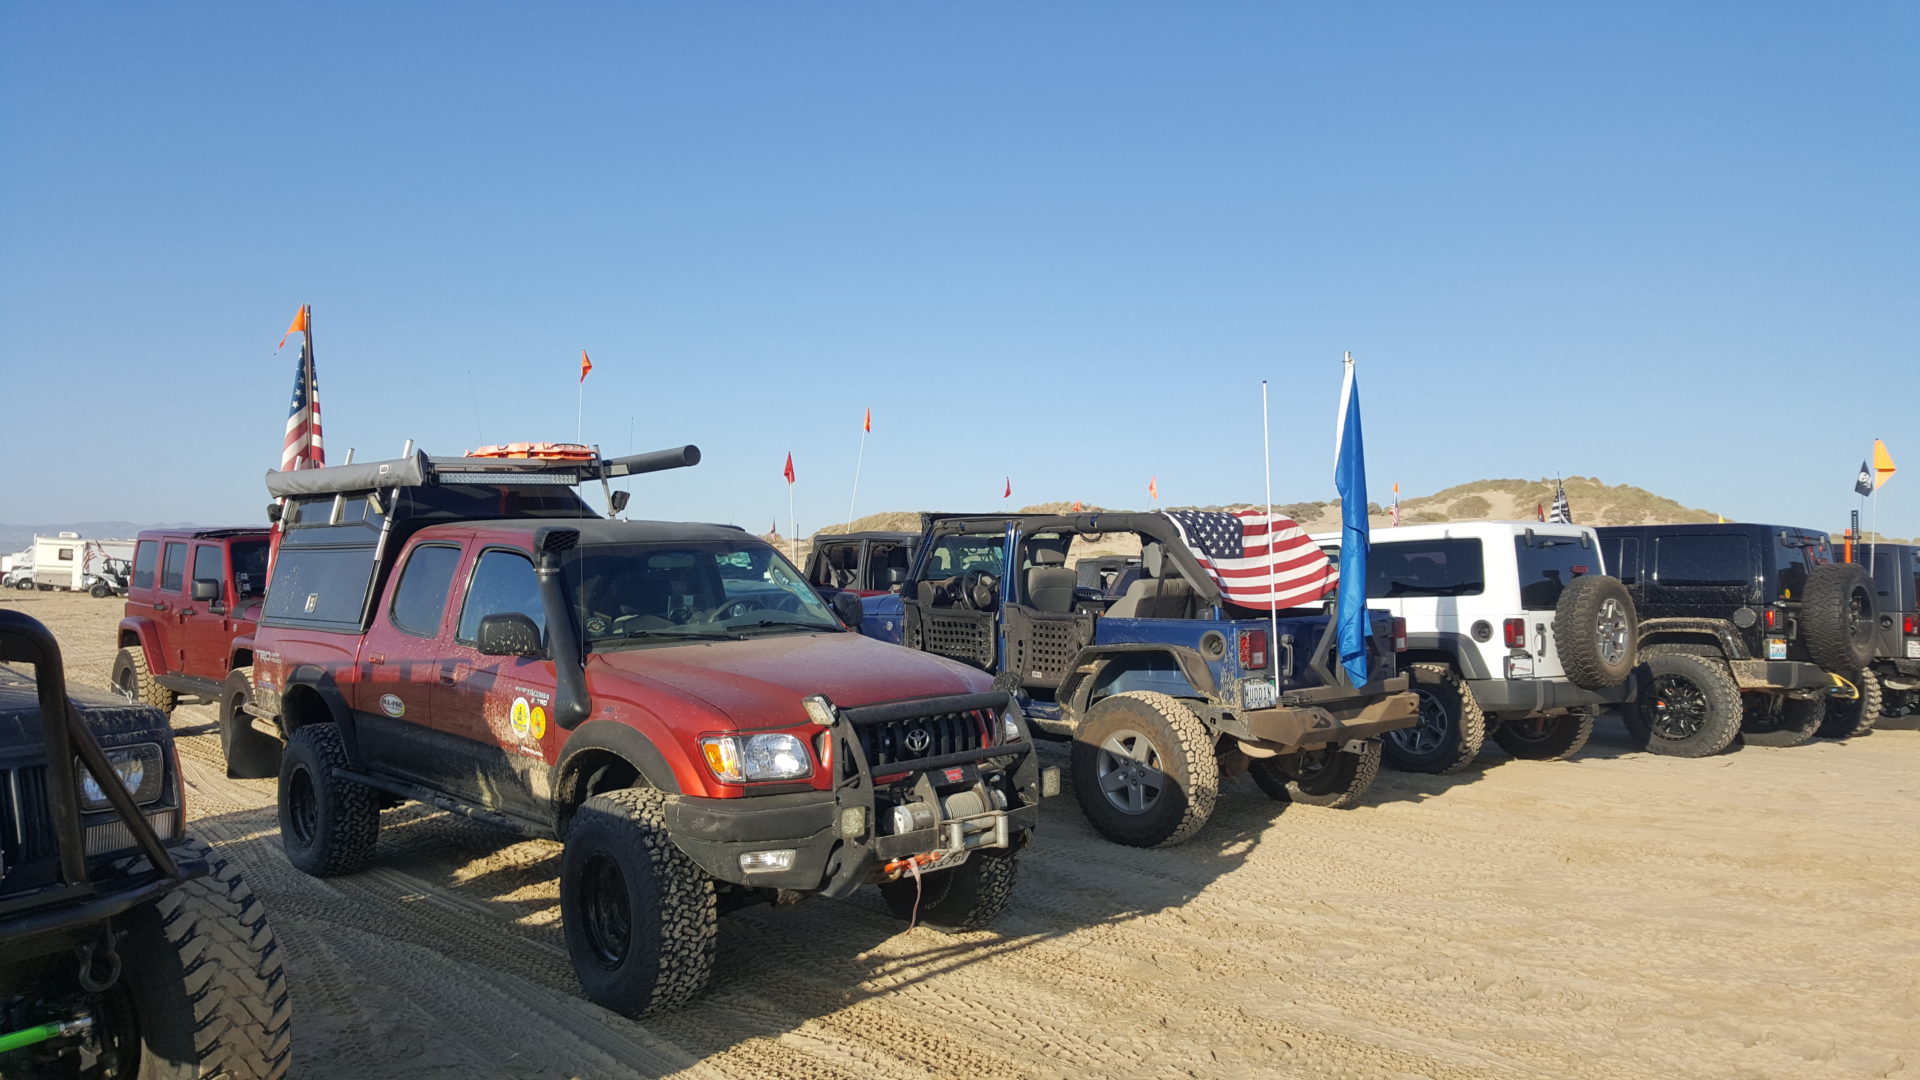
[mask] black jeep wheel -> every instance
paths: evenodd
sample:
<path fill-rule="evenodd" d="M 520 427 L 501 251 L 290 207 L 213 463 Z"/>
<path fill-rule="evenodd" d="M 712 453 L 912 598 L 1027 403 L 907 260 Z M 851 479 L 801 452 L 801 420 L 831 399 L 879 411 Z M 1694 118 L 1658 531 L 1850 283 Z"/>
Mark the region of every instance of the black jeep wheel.
<path fill-rule="evenodd" d="M 1864 669 L 1872 660 L 1876 608 L 1871 581 L 1862 565 L 1836 562 L 1814 568 L 1808 576 L 1798 617 L 1809 658 L 1826 670 L 1845 673 Z"/>
<path fill-rule="evenodd" d="M 1582 575 L 1567 583 L 1556 606 L 1552 630 L 1556 651 L 1567 679 L 1576 686 L 1590 690 L 1608 689 L 1625 681 L 1636 664 L 1637 616 L 1629 591 L 1617 578 L 1601 575 Z"/>
<path fill-rule="evenodd" d="M 1670 652 L 1653 647 L 1642 651 L 1645 680 L 1636 699 L 1623 713 L 1630 735 L 1649 752 L 1682 757 L 1704 757 L 1724 751 L 1739 734 L 1742 711 L 1737 688 L 1720 660 L 1688 653 Z"/>
<path fill-rule="evenodd" d="M 1017 852 L 1008 849 L 975 850 L 964 864 L 957 867 L 923 874 L 917 882 L 911 875 L 878 886 L 892 915 L 953 934 L 986 928 L 1004 911 L 1010 900 L 1017 874 Z"/>
<path fill-rule="evenodd" d="M 562 854 L 560 873 L 562 928 L 575 973 L 588 999 L 631 1018 L 684 1005 L 702 991 L 710 976 L 716 951 L 718 911 L 713 880 L 671 842 L 664 817 L 665 795 L 654 789 L 628 788 L 592 797 L 576 811 Z"/>
<path fill-rule="evenodd" d="M 256 730 L 245 707 L 252 699 L 251 665 L 230 670 L 223 684 L 219 701 L 219 735 L 230 778 L 257 779 L 278 776 L 283 746 L 277 739 Z"/>
<path fill-rule="evenodd" d="M 1594 725 L 1594 714 L 1585 708 L 1559 714 L 1516 718 L 1501 722 L 1492 734 L 1495 742 L 1515 758 L 1531 760 L 1562 760 L 1577 754 L 1589 741 Z"/>
<path fill-rule="evenodd" d="M 1075 796 L 1092 826 L 1111 841 L 1131 846 L 1150 847 L 1179 843 L 1194 835 L 1209 819 L 1218 796 L 1219 772 L 1211 734 L 1183 702 L 1163 693 L 1136 691 L 1112 695 L 1094 705 L 1074 733 L 1070 759 Z"/>
<path fill-rule="evenodd" d="M 1382 737 L 1384 763 L 1398 770 L 1436 774 L 1453 773 L 1467 766 L 1478 755 L 1486 736 L 1486 720 L 1468 685 L 1446 664 L 1417 663 L 1410 666 L 1411 687 L 1418 697 L 1419 713 L 1414 725 L 1385 733 Z"/>
<path fill-rule="evenodd" d="M 1828 709 L 1828 702 L 1824 697 L 1808 698 L 1789 698 L 1784 695 L 1754 692 L 1742 694 L 1743 716 L 1741 727 L 1741 740 L 1751 746 L 1790 747 L 1802 745 L 1812 740 L 1822 725 Z"/>
<path fill-rule="evenodd" d="M 297 729 L 287 744 L 279 769 L 278 816 L 283 850 L 292 865 L 310 875 L 323 877 L 351 873 L 362 869 L 370 859 L 377 840 L 379 824 L 377 794 L 371 787 L 340 778 L 337 773 L 349 764 L 339 729 L 331 723 L 314 723 Z"/>
<path fill-rule="evenodd" d="M 167 893 L 153 904 L 135 908 L 126 915 L 122 978 L 100 998 L 100 1042 L 115 1059 L 106 1075 L 135 1077 L 139 1080 L 199 1080 L 210 1077 L 237 1080 L 276 1080 L 287 1075 L 291 1064 L 291 1007 L 277 942 L 261 905 L 230 863 L 195 841 L 188 841 L 185 855 L 209 857 L 212 871 Z"/>
<path fill-rule="evenodd" d="M 95 581 L 89 589 L 89 595 L 96 599 L 105 598 L 111 595 L 113 591 L 104 581 Z"/>
<path fill-rule="evenodd" d="M 1869 669 L 1862 668 L 1845 676 L 1858 690 L 1858 697 L 1850 700 L 1840 699 L 1831 701 L 1827 704 L 1825 721 L 1818 727 L 1818 735 L 1827 738 L 1849 738 L 1864 735 L 1871 730 L 1881 716 L 1883 704 L 1883 689 L 1877 676 Z"/>
<path fill-rule="evenodd" d="M 136 644 L 122 649 L 117 653 L 111 676 L 111 683 L 115 691 L 138 703 L 152 706 L 169 715 L 177 702 L 175 693 L 158 683 L 151 674 L 143 648 Z"/>
<path fill-rule="evenodd" d="M 1248 770 L 1256 785 L 1273 800 L 1334 808 L 1345 808 L 1358 802 L 1371 786 L 1377 775 L 1382 757 L 1380 740 L 1368 739 L 1356 753 L 1331 745 L 1289 755 L 1250 760 Z"/>

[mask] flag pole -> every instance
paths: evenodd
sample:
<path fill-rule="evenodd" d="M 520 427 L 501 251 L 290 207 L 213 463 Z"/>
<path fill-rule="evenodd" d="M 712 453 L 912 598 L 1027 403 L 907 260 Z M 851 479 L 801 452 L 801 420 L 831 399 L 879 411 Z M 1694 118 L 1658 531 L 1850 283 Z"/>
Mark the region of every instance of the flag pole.
<path fill-rule="evenodd" d="M 854 512 L 858 486 L 864 454 L 864 447 L 868 433 L 864 427 L 860 441 L 852 492 L 850 496 L 847 524 L 850 531 L 854 519 Z"/>
<path fill-rule="evenodd" d="M 793 483 L 789 480 L 790 526 L 790 548 L 793 560 L 797 566 L 799 562 L 797 544 L 798 539 L 797 530 L 797 524 L 794 512 L 794 502 Z"/>
<path fill-rule="evenodd" d="M 583 426 L 584 392 L 584 372 L 579 380 L 579 385 L 577 409 L 576 438 L 575 443 L 579 442 L 582 436 Z"/>
<path fill-rule="evenodd" d="M 1261 381 L 1262 398 L 1263 462 L 1265 473 L 1265 484 L 1268 548 L 1268 570 L 1271 579 L 1273 562 L 1273 539 L 1274 531 L 1271 477 L 1270 429 L 1267 379 Z M 1279 643 L 1276 583 L 1270 582 L 1269 608 L 1270 612 L 1270 635 L 1267 653 L 1273 672 L 1273 682 L 1277 696 L 1279 685 L 1279 674 L 1277 659 Z"/>

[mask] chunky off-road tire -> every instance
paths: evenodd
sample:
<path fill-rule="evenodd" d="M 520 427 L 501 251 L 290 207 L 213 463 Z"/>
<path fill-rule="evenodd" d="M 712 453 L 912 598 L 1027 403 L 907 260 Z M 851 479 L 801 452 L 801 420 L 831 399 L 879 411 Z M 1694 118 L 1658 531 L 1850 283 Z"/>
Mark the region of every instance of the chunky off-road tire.
<path fill-rule="evenodd" d="M 121 947 L 123 974 L 119 984 L 107 991 L 102 1014 L 106 1024 L 127 1029 L 128 1043 L 138 1045 L 139 1066 L 126 1074 L 141 1080 L 273 1080 L 287 1076 L 291 1062 L 291 1008 L 280 951 L 262 906 L 231 864 L 198 842 L 189 840 L 180 855 L 209 858 L 211 872 L 164 894 L 156 903 L 135 908 L 125 918 L 126 937 Z"/>
<path fill-rule="evenodd" d="M 158 683 L 152 675 L 143 650 L 138 644 L 118 650 L 111 677 L 112 688 L 138 703 L 148 705 L 170 714 L 176 703 L 176 694 Z"/>
<path fill-rule="evenodd" d="M 1872 661 L 1876 605 L 1871 581 L 1865 569 L 1857 564 L 1836 563 L 1815 567 L 1808 575 L 1798 619 L 1810 660 L 1831 671 L 1850 672 L 1866 668 Z"/>
<path fill-rule="evenodd" d="M 1845 675 L 1859 691 L 1857 699 L 1834 699 L 1827 703 L 1825 720 L 1819 727 L 1817 735 L 1828 738 L 1850 738 L 1866 734 L 1880 719 L 1883 707 L 1883 689 L 1877 675 L 1869 669 L 1863 669 Z"/>
<path fill-rule="evenodd" d="M 957 933 L 984 929 L 1008 907 L 1017 875 L 1017 852 L 996 849 L 974 851 L 967 862 L 956 868 L 923 874 L 917 886 L 911 875 L 878 886 L 892 915 L 950 933 Z"/>
<path fill-rule="evenodd" d="M 218 728 L 229 778 L 259 779 L 278 776 L 283 746 L 279 740 L 255 729 L 251 715 L 244 708 L 252 699 L 251 665 L 232 669 L 224 680 L 220 696 Z"/>
<path fill-rule="evenodd" d="M 1632 739 L 1649 752 L 1682 757 L 1705 757 L 1725 750 L 1739 734 L 1743 712 L 1737 688 L 1721 659 L 1652 646 L 1642 650 L 1642 683 L 1636 699 L 1621 710 Z"/>
<path fill-rule="evenodd" d="M 1190 709 L 1178 699 L 1162 693 L 1138 691 L 1111 695 L 1093 706 L 1073 736 L 1070 760 L 1075 797 L 1094 828 L 1111 841 L 1131 846 L 1148 847 L 1175 844 L 1192 837 L 1210 817 L 1218 796 L 1219 772 L 1211 735 Z"/>
<path fill-rule="evenodd" d="M 113 590 L 103 582 L 97 581 L 89 587 L 89 595 L 96 599 L 106 598 L 111 595 Z"/>
<path fill-rule="evenodd" d="M 1603 575 L 1581 575 L 1566 584 L 1557 605 L 1552 627 L 1555 648 L 1567 680 L 1586 690 L 1599 690 L 1615 687 L 1626 680 L 1637 663 L 1638 622 L 1636 609 L 1626 586 L 1616 578 Z"/>
<path fill-rule="evenodd" d="M 1383 762 L 1399 771 L 1446 774 L 1465 768 L 1479 754 L 1486 737 L 1486 719 L 1470 688 L 1449 665 L 1436 663 L 1414 663 L 1409 670 L 1411 685 L 1419 700 L 1419 711 L 1414 725 L 1385 733 L 1382 737 Z"/>
<path fill-rule="evenodd" d="M 1280 757 L 1249 760 L 1248 770 L 1256 785 L 1273 800 L 1332 808 L 1346 808 L 1359 802 L 1374 782 L 1380 767 L 1382 752 L 1380 740 L 1370 738 L 1354 753 L 1333 745 Z"/>
<path fill-rule="evenodd" d="M 1740 739 L 1748 745 L 1775 747 L 1795 747 L 1811 741 L 1822 726 L 1830 705 L 1825 696 L 1807 699 L 1760 693 L 1742 694 L 1743 716 Z"/>
<path fill-rule="evenodd" d="M 279 772 L 278 816 L 283 850 L 291 864 L 308 874 L 323 877 L 357 872 L 367 864 L 376 844 L 379 826 L 378 792 L 367 786 L 341 778 L 337 773 L 349 765 L 340 730 L 331 723 L 312 723 L 297 729 L 286 746 Z"/>
<path fill-rule="evenodd" d="M 656 789 L 627 788 L 587 799 L 576 813 L 560 861 L 562 929 L 575 973 L 589 999 L 620 1014 L 633 1017 L 685 1005 L 708 983 L 716 952 L 718 914 L 714 881 L 671 841 L 665 820 L 665 795 Z"/>
<path fill-rule="evenodd" d="M 1492 733 L 1493 740 L 1516 759 L 1539 760 L 1562 760 L 1576 755 L 1589 742 L 1594 726 L 1594 714 L 1586 708 L 1559 714 L 1504 720 Z"/>

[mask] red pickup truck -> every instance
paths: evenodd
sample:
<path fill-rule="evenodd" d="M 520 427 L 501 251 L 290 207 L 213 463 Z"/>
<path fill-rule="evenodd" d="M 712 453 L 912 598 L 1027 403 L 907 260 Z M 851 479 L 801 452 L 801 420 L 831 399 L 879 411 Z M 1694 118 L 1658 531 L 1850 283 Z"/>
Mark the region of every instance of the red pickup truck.
<path fill-rule="evenodd" d="M 249 698 L 251 654 L 246 642 L 254 630 L 266 584 L 270 535 L 264 526 L 154 530 L 139 533 L 124 616 L 117 629 L 118 650 L 111 675 L 112 685 L 127 698 L 170 712 L 181 701 L 219 704 L 221 740 L 232 776 L 263 777 L 275 775 L 279 760 L 278 742 L 254 731 L 239 706 Z"/>
<path fill-rule="evenodd" d="M 981 927 L 1005 906 L 1046 785 L 1058 790 L 1057 769 L 1042 777 L 1023 716 L 981 671 L 877 642 L 850 631 L 775 548 L 735 527 L 601 519 L 570 488 L 576 482 L 696 463 L 698 450 L 688 448 L 590 463 L 425 457 L 269 475 L 285 529 L 253 648 L 255 697 L 248 706 L 289 740 L 279 772 L 281 845 L 293 865 L 316 876 L 354 872 L 373 856 L 382 800 L 413 799 L 517 831 L 562 839 L 561 908 L 572 964 L 589 998 L 630 1016 L 684 1003 L 707 982 L 721 911 L 813 892 L 836 898 L 874 882 L 900 916 L 955 930 Z"/>

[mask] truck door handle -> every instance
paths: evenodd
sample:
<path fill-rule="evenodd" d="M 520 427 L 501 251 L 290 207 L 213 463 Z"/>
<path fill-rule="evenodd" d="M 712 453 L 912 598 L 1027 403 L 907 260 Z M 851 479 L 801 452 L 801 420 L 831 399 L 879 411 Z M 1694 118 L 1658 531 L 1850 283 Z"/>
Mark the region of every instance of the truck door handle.
<path fill-rule="evenodd" d="M 169 610 L 169 605 L 162 601 L 157 601 L 152 604 L 154 610 L 157 612 L 161 612 Z"/>
<path fill-rule="evenodd" d="M 439 675 L 439 680 L 441 684 L 451 686 L 455 684 L 455 676 L 452 668 L 446 668 L 441 671 Z"/>
<path fill-rule="evenodd" d="M 368 660 L 371 665 L 384 665 L 386 660 L 383 654 L 375 653 L 369 656 Z"/>

